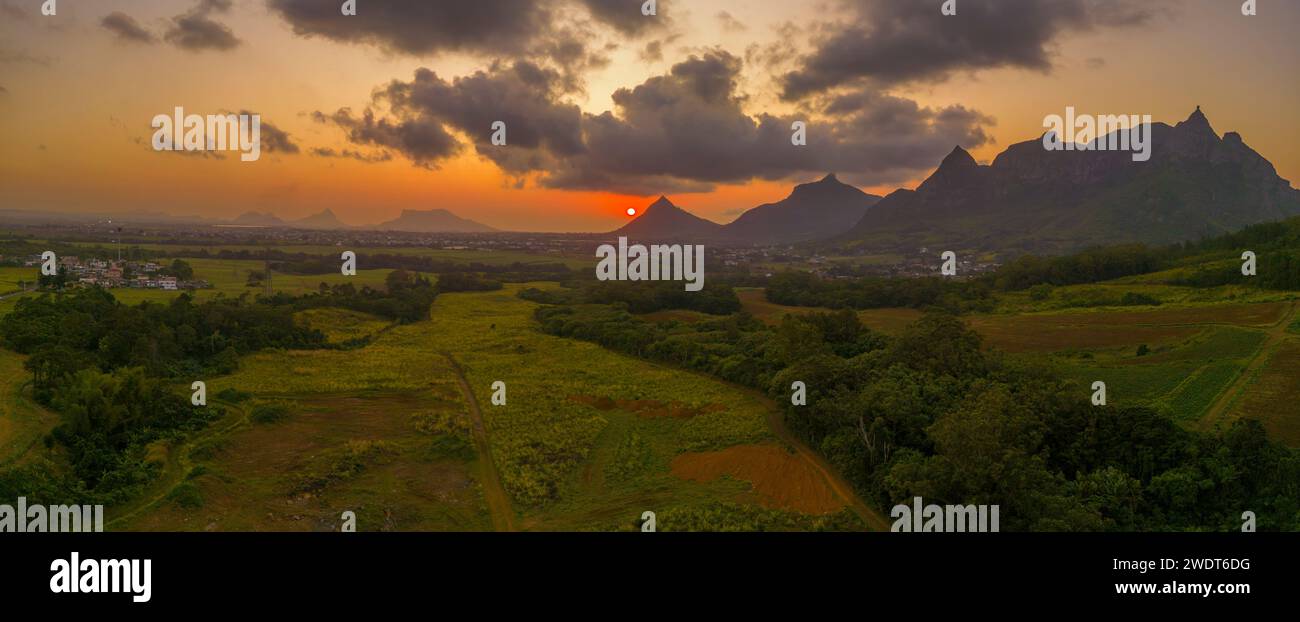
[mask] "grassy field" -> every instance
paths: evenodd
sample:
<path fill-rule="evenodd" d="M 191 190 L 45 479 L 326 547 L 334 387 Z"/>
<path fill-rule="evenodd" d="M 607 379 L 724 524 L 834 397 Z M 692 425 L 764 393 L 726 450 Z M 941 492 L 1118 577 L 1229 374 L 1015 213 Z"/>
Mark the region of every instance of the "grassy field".
<path fill-rule="evenodd" d="M 1232 416 L 1256 418 L 1262 422 L 1270 435 L 1294 447 L 1300 447 L 1300 392 L 1300 339 L 1290 338 L 1274 352 L 1258 375 L 1251 379 L 1249 385 L 1235 405 Z"/>
<path fill-rule="evenodd" d="M 0 294 L 3 294 L 20 290 L 19 281 L 27 283 L 26 287 L 32 287 L 39 277 L 39 268 L 35 267 L 0 267 Z"/>
<path fill-rule="evenodd" d="M 808 518 L 846 512 L 844 503 L 818 473 L 790 464 L 790 455 L 765 424 L 772 407 L 760 396 L 696 375 L 621 356 L 588 343 L 547 336 L 534 329 L 534 304 L 515 297 L 516 285 L 501 292 L 440 295 L 428 321 L 384 330 L 370 346 L 350 351 L 266 352 L 244 358 L 239 372 L 209 381 L 209 396 L 230 388 L 252 393 L 254 403 L 282 401 L 294 407 L 279 423 L 256 423 L 254 414 L 188 452 L 198 474 L 180 484 L 195 499 L 188 505 L 172 501 L 175 487 L 147 509 L 126 516 L 114 526 L 132 529 L 332 529 L 343 509 L 357 512 L 360 529 L 490 529 L 484 463 L 464 438 L 472 414 L 447 355 L 458 364 L 481 410 L 514 525 L 523 530 L 630 530 L 644 510 L 672 512 L 726 502 Z M 328 310 L 299 318 L 332 334 L 351 335 L 379 328 L 371 319 Z M 492 384 L 506 382 L 506 405 L 494 405 Z M 786 478 L 791 469 L 805 475 Z M 682 460 L 697 467 L 683 470 Z"/>
<path fill-rule="evenodd" d="M 20 461 L 58 421 L 57 415 L 41 407 L 29 399 L 23 390 L 31 376 L 23 367 L 25 357 L 0 348 L 0 466 Z"/>

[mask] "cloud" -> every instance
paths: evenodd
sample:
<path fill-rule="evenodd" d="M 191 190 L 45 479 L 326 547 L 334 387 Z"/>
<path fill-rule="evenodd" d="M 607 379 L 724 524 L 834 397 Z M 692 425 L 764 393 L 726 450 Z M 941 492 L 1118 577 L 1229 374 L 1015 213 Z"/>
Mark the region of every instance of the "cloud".
<path fill-rule="evenodd" d="M 347 149 L 337 150 L 330 148 L 313 148 L 311 151 L 312 155 L 328 158 L 347 158 L 369 163 L 374 163 L 391 161 L 393 157 L 391 153 L 387 151 L 382 151 L 376 154 L 369 154 Z"/>
<path fill-rule="evenodd" d="M 195 52 L 208 50 L 223 51 L 233 49 L 242 43 L 227 26 L 208 17 L 213 13 L 228 13 L 231 7 L 231 0 L 200 0 L 199 4 L 186 13 L 172 18 L 172 24 L 164 35 L 166 41 L 182 49 Z"/>
<path fill-rule="evenodd" d="M 671 11 L 671 3 L 667 0 L 657 0 L 656 15 L 648 16 L 642 14 L 642 2 L 638 0 L 579 0 L 585 6 L 592 17 L 626 35 L 639 35 L 652 31 L 672 28 Z"/>
<path fill-rule="evenodd" d="M 9 92 L 7 88 L 2 85 L 0 85 L 0 95 L 7 95 Z"/>
<path fill-rule="evenodd" d="M 30 64 L 48 67 L 53 64 L 53 58 L 42 56 L 34 56 L 22 51 L 12 51 L 0 49 L 0 63 L 7 64 Z"/>
<path fill-rule="evenodd" d="M 782 77 L 782 96 L 790 101 L 838 87 L 869 82 L 880 87 L 910 82 L 933 82 L 945 80 L 953 72 L 1009 67 L 1041 71 L 1051 70 L 1051 43 L 1061 34 L 1102 28 L 1144 25 L 1164 11 L 1168 0 L 961 0 L 956 16 L 941 16 L 936 3 L 889 0 L 848 0 L 849 19 L 826 26 L 829 30 L 815 42 L 815 50 L 801 59 L 800 66 Z"/>
<path fill-rule="evenodd" d="M 296 154 L 300 152 L 299 146 L 293 142 L 289 134 L 263 119 L 259 122 L 261 150 L 270 153 Z M 254 113 L 242 109 L 238 114 L 250 116 Z"/>
<path fill-rule="evenodd" d="M 724 11 L 717 13 L 716 17 L 724 31 L 731 32 L 742 32 L 747 30 L 747 26 L 736 18 L 730 12 Z"/>
<path fill-rule="evenodd" d="M 339 3 L 314 0 L 268 0 L 269 7 L 291 25 L 295 33 L 301 36 L 316 36 L 339 42 L 374 45 L 390 52 L 414 55 L 426 55 L 442 52 L 521 53 L 550 29 L 549 16 L 542 2 L 510 0 L 390 0 L 368 4 L 355 16 L 341 17 Z"/>
<path fill-rule="evenodd" d="M 7 19 L 20 20 L 27 20 L 29 16 L 26 11 L 20 7 L 11 5 L 7 0 L 0 3 L 0 14 L 3 14 Z"/>
<path fill-rule="evenodd" d="M 119 40 L 131 42 L 153 44 L 157 38 L 150 32 L 144 28 L 132 17 L 120 11 L 116 11 L 104 17 L 101 21 L 101 26 L 113 33 Z"/>
<path fill-rule="evenodd" d="M 343 108 L 329 115 L 318 111 L 311 116 L 317 121 L 337 126 L 345 131 L 347 139 L 354 144 L 386 148 L 400 152 L 419 166 L 426 168 L 435 168 L 438 161 L 458 154 L 461 148 L 457 140 L 446 131 L 437 120 L 417 117 L 394 121 L 386 118 L 376 118 L 373 110 L 366 109 L 360 117 L 354 116 L 350 109 Z"/>
<path fill-rule="evenodd" d="M 959 106 L 935 109 L 922 107 L 911 100 L 867 90 L 818 99 L 812 117 L 745 113 L 747 97 L 737 91 L 743 61 L 722 50 L 711 50 L 674 65 L 669 72 L 612 94 L 615 110 L 593 116 L 564 99 L 560 74 L 525 61 L 495 63 L 487 70 L 447 82 L 428 69 L 418 69 L 412 81 L 394 81 L 375 90 L 372 104 L 359 119 L 346 109 L 332 115 L 315 113 L 316 118 L 343 128 L 352 144 L 388 148 L 427 168 L 460 152 L 461 142 L 447 128 L 466 137 L 478 153 L 518 180 L 531 175 L 540 186 L 565 189 L 609 191 L 643 195 L 664 192 L 705 191 L 720 183 L 741 183 L 756 178 L 777 180 L 813 172 L 837 171 L 860 183 L 903 182 L 933 167 L 955 144 L 975 148 L 991 140 L 982 128 L 993 123 L 992 118 Z M 797 147 L 790 143 L 793 121 L 807 120 L 809 146 Z M 508 146 L 492 146 L 489 139 L 494 120 L 507 123 Z"/>

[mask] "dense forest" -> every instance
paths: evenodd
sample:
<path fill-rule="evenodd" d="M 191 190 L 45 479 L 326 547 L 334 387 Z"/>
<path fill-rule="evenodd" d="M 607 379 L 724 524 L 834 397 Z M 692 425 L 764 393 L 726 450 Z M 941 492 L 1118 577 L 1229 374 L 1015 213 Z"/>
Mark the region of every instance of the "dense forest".
<path fill-rule="evenodd" d="M 852 311 L 789 316 L 772 328 L 743 313 L 697 324 L 647 322 L 615 306 L 543 306 L 535 312 L 544 332 L 592 341 L 615 350 L 703 372 L 766 392 L 785 405 L 787 425 L 831 461 L 876 507 L 890 507 L 919 495 L 936 504 L 1000 504 L 1003 530 L 1237 530 L 1244 510 L 1256 512 L 1261 530 L 1300 530 L 1300 453 L 1269 441 L 1259 423 L 1242 419 L 1221 435 L 1192 433 L 1148 408 L 1092 407 L 1087 389 L 981 348 L 981 338 L 951 313 L 928 313 L 897 337 L 887 337 L 862 326 Z M 791 406 L 791 384 L 807 383 L 807 406 Z"/>

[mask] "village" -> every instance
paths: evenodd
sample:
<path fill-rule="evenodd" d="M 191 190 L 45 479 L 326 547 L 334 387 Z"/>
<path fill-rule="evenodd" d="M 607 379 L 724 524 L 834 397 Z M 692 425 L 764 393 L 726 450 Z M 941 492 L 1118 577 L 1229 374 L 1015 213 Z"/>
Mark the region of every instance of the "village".
<path fill-rule="evenodd" d="M 167 267 L 152 261 L 129 261 L 93 258 L 82 259 L 76 256 L 63 256 L 58 258 L 60 272 L 65 274 L 65 283 L 69 285 L 96 286 L 107 288 L 128 288 L 174 290 L 189 290 L 210 288 L 211 284 L 205 280 L 192 278 L 192 271 L 185 262 L 178 260 Z M 23 267 L 39 267 L 43 261 L 40 255 L 31 255 L 22 259 Z M 37 285 L 34 281 L 23 288 Z"/>

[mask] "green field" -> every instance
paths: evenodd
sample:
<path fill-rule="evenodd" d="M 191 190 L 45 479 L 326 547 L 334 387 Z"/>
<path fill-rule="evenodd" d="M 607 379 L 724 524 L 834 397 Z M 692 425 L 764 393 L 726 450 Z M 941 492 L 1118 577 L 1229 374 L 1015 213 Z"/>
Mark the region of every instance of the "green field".
<path fill-rule="evenodd" d="M 33 287 L 39 276 L 39 268 L 33 267 L 0 267 L 0 294 L 3 294 L 20 290 L 19 281 L 23 281 L 28 288 Z"/>
<path fill-rule="evenodd" d="M 229 430 L 205 439 L 195 447 L 172 448 L 177 468 L 198 469 L 199 475 L 185 480 L 162 478 L 171 488 L 157 491 L 153 503 L 112 513 L 116 529 L 330 529 L 344 509 L 357 512 L 359 529 L 479 530 L 503 523 L 522 530 L 630 530 L 644 511 L 673 513 L 724 506 L 778 514 L 808 529 L 829 518 L 841 527 L 863 528 L 816 470 L 796 457 L 791 467 L 800 489 L 782 490 L 784 479 L 758 462 L 787 459 L 785 451 L 717 452 L 728 447 L 782 447 L 766 423 L 774 408 L 761 396 L 700 376 L 613 354 L 593 344 L 547 336 L 534 329 L 534 304 L 515 297 L 520 285 L 497 292 L 441 295 L 428 321 L 384 329 L 369 346 L 353 350 L 263 352 L 244 358 L 236 374 L 209 380 L 210 396 L 230 387 L 254 395 L 232 415 Z M 379 329 L 377 322 L 347 312 L 325 311 L 299 317 L 336 336 Z M 458 368 L 480 408 L 497 476 L 466 438 L 474 412 L 459 387 Z M 295 405 L 283 421 L 257 424 L 247 413 L 252 404 L 278 400 Z M 718 473 L 746 476 L 690 477 L 674 472 L 674 458 L 697 455 Z M 506 405 L 494 405 L 492 384 L 506 381 Z M 184 505 L 169 500 L 180 485 L 197 501 Z M 493 502 L 504 503 L 506 516 L 498 516 Z"/>
<path fill-rule="evenodd" d="M 57 422 L 57 416 L 32 401 L 24 391 L 31 375 L 23 368 L 24 357 L 9 351 L 0 349 L 0 466 L 20 461 L 36 446 L 40 440 Z"/>

